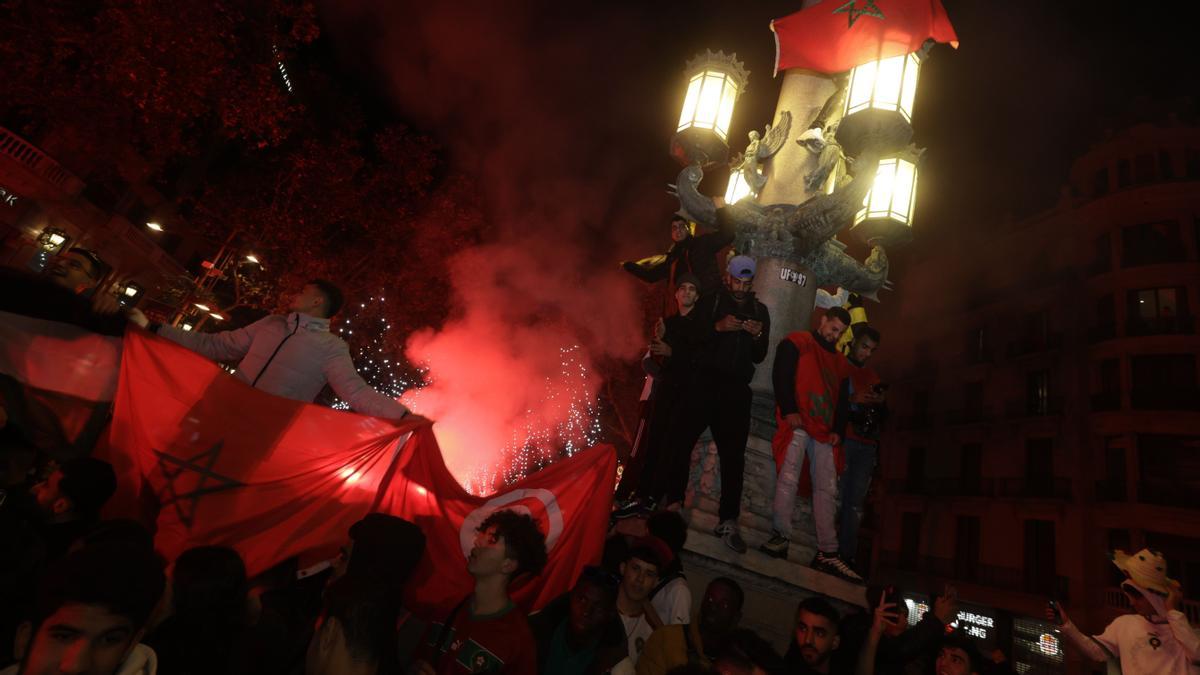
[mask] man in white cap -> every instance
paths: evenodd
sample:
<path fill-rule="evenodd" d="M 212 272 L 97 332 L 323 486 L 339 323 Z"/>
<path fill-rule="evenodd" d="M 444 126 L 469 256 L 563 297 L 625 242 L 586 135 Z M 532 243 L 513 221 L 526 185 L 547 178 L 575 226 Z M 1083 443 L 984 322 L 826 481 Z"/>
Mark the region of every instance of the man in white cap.
<path fill-rule="evenodd" d="M 673 408 L 665 437 L 666 467 L 659 467 L 667 472 L 662 479 L 666 494 L 663 504 L 669 506 L 682 500 L 686 486 L 691 451 L 705 428 L 710 428 L 719 454 L 721 479 L 720 522 L 715 532 L 734 552 L 745 553 L 746 547 L 737 525 L 744 478 L 744 455 L 749 432 L 752 395 L 749 385 L 757 363 L 762 363 L 767 353 L 771 319 L 766 306 L 756 300 L 751 290 L 756 270 L 755 259 L 740 254 L 729 261 L 724 287 L 701 298 L 691 312 L 696 318 L 696 357 L 691 379 L 682 389 L 681 399 Z"/>
<path fill-rule="evenodd" d="M 1134 612 L 1119 617 L 1109 624 L 1102 634 L 1093 636 L 1084 635 L 1070 620 L 1061 604 L 1051 603 L 1046 610 L 1047 619 L 1060 625 L 1063 634 L 1080 652 L 1093 661 L 1102 662 L 1112 659 L 1118 661 L 1123 675 L 1200 675 L 1200 639 L 1193 630 L 1186 617 L 1178 608 L 1182 595 L 1179 583 L 1166 575 L 1167 565 L 1161 553 L 1145 548 L 1131 556 L 1120 550 L 1114 551 L 1113 562 L 1128 578 L 1120 587 L 1130 601 Z"/>

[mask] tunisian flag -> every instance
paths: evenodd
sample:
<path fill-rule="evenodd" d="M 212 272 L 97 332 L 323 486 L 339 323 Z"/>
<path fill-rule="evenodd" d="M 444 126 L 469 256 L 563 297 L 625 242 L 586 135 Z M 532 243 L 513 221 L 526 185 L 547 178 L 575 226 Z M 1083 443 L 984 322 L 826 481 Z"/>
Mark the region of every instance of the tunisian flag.
<path fill-rule="evenodd" d="M 169 561 L 195 545 L 226 545 L 239 551 L 251 576 L 293 556 L 316 560 L 333 558 L 352 524 L 374 510 L 415 521 L 427 537 L 427 553 L 410 586 L 410 609 L 445 612 L 473 589 L 465 564 L 475 529 L 493 510 L 504 508 L 530 513 L 547 533 L 548 564 L 541 577 L 514 586 L 515 598 L 531 611 L 569 589 L 582 567 L 600 559 L 613 492 L 616 459 L 611 446 L 594 447 L 557 463 L 490 497 L 468 495 L 445 467 L 429 421 L 416 416 L 393 422 L 281 398 L 256 390 L 225 373 L 218 365 L 180 346 L 133 327 L 121 338 L 101 338 L 67 325 L 34 319 L 9 324 L 0 358 L 5 374 L 30 386 L 47 387 L 58 381 L 91 405 L 112 398 L 114 417 L 98 454 L 114 464 L 120 478 L 119 498 L 129 504 L 151 495 L 158 504 L 156 547 Z M 66 378 L 57 364 L 68 364 L 75 377 Z"/>
<path fill-rule="evenodd" d="M 829 74 L 844 72 L 869 61 L 916 52 L 928 38 L 958 48 L 958 38 L 939 0 L 825 0 L 784 18 L 772 21 L 771 28 L 776 38 L 776 74 L 783 70 L 797 68 Z"/>

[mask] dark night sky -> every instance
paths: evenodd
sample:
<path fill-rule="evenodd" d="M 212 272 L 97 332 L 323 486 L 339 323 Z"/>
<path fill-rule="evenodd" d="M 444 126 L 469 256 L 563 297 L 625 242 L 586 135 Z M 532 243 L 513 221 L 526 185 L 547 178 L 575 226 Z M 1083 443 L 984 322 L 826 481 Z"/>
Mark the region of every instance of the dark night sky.
<path fill-rule="evenodd" d="M 746 130 L 764 125 L 773 112 L 780 81 L 771 77 L 774 46 L 768 22 L 798 9 L 800 2 L 633 2 L 592 5 L 548 3 L 427 3 L 384 0 L 328 0 L 321 9 L 326 35 L 347 74 L 394 106 L 395 113 L 447 144 L 455 168 L 477 175 L 494 195 L 491 204 L 496 213 L 532 206 L 513 196 L 546 181 L 577 180 L 596 196 L 579 207 L 586 213 L 574 237 L 604 251 L 597 264 L 652 251 L 666 239 L 659 225 L 676 204 L 662 191 L 679 170 L 666 152 L 682 98 L 682 70 L 686 59 L 707 48 L 736 51 L 752 72 L 748 90 L 738 103 L 731 139 L 734 151 L 744 147 Z M 1093 3 L 1043 0 L 943 0 L 962 44 L 958 50 L 939 45 L 924 68 L 915 111 L 915 141 L 928 149 L 919 191 L 915 246 L 953 245 L 944 236 L 1053 205 L 1073 159 L 1103 134 L 1163 106 L 1190 111 L 1197 63 L 1192 46 L 1196 12 L 1183 3 Z M 894 278 L 904 269 L 906 251 L 893 252 Z M 723 190 L 723 179 L 706 183 L 709 193 Z"/>

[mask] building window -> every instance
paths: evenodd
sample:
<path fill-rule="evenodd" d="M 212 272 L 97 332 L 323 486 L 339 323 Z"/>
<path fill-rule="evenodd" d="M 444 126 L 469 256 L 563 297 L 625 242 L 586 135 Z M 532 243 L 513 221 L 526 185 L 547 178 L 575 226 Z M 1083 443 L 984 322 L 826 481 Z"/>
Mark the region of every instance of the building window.
<path fill-rule="evenodd" d="M 1128 335 L 1172 334 L 1192 332 L 1194 325 L 1188 311 L 1186 288 L 1182 286 L 1134 290 L 1128 291 Z"/>
<path fill-rule="evenodd" d="M 1055 525 L 1053 521 L 1032 519 L 1025 521 L 1024 536 L 1025 549 L 1024 584 L 1026 591 L 1053 598 L 1056 592 L 1056 578 Z"/>
<path fill-rule="evenodd" d="M 1104 501 L 1123 501 L 1127 498 L 1126 481 L 1126 449 L 1122 437 L 1118 436 L 1109 436 L 1104 439 L 1105 469 L 1105 477 L 1097 489 L 1098 497 Z"/>
<path fill-rule="evenodd" d="M 910 492 L 922 492 L 925 477 L 926 449 L 923 447 L 917 446 L 915 447 L 910 447 L 908 452 L 905 478 L 907 487 Z"/>
<path fill-rule="evenodd" d="M 971 364 L 981 363 L 988 360 L 987 339 L 987 333 L 986 328 L 982 326 L 968 331 L 966 348 L 967 358 L 967 362 Z"/>
<path fill-rule="evenodd" d="M 1138 502 L 1190 508 L 1195 508 L 1197 503 L 1196 495 L 1200 493 L 1200 436 L 1139 434 L 1137 438 L 1139 474 Z"/>
<path fill-rule="evenodd" d="M 1185 161 L 1186 177 L 1191 178 L 1200 177 L 1200 149 L 1192 148 L 1186 150 Z"/>
<path fill-rule="evenodd" d="M 1027 373 L 1026 414 L 1039 416 L 1051 414 L 1050 388 L 1049 383 L 1050 375 L 1048 370 L 1038 370 Z"/>
<path fill-rule="evenodd" d="M 982 448 L 979 443 L 964 444 L 961 449 L 960 476 L 962 495 L 980 495 L 982 491 Z"/>
<path fill-rule="evenodd" d="M 1163 149 L 1158 151 L 1159 173 L 1163 180 L 1169 180 L 1175 178 L 1175 173 L 1171 154 L 1169 150 Z"/>
<path fill-rule="evenodd" d="M 1103 195 L 1107 193 L 1109 189 L 1109 171 L 1107 167 L 1103 167 L 1094 174 L 1093 181 L 1093 194 L 1097 196 Z"/>
<path fill-rule="evenodd" d="M 984 389 L 982 381 L 973 381 L 966 383 L 964 391 L 964 421 L 969 422 L 977 422 L 983 419 L 983 395 Z"/>
<path fill-rule="evenodd" d="M 1178 222 L 1171 220 L 1133 225 L 1122 229 L 1123 249 L 1122 266 L 1126 267 L 1177 262 L 1183 262 L 1186 258 Z"/>
<path fill-rule="evenodd" d="M 1200 539 L 1196 538 L 1150 531 L 1145 531 L 1146 546 L 1162 552 L 1168 563 L 1168 576 L 1179 581 L 1185 598 L 1192 600 L 1200 599 Z"/>
<path fill-rule="evenodd" d="M 980 551 L 980 518 L 976 516 L 959 516 L 957 519 L 955 557 L 955 578 L 960 580 L 973 581 L 978 578 L 978 574 Z"/>
<path fill-rule="evenodd" d="M 1119 409 L 1121 396 L 1120 358 L 1104 359 L 1095 365 L 1093 385 L 1091 399 L 1091 410 L 1096 411 L 1110 411 Z"/>
<path fill-rule="evenodd" d="M 920 513 L 909 512 L 902 515 L 901 530 L 901 546 L 899 564 L 902 569 L 917 569 L 919 560 L 919 551 L 922 517 Z"/>
<path fill-rule="evenodd" d="M 1048 438 L 1034 438 L 1026 440 L 1026 494 L 1036 497 L 1054 497 L 1053 452 L 1053 440 Z"/>
<path fill-rule="evenodd" d="M 1147 183 L 1153 181 L 1155 172 L 1155 158 L 1153 154 L 1147 153 L 1137 155 L 1135 159 L 1135 182 L 1139 183 Z"/>
<path fill-rule="evenodd" d="M 1093 259 L 1089 264 L 1087 269 L 1088 275 L 1094 275 L 1106 273 L 1111 270 L 1111 237 L 1107 232 L 1095 239 L 1095 254 Z"/>
<path fill-rule="evenodd" d="M 1131 357 L 1131 402 L 1134 409 L 1161 410 L 1200 410 L 1200 396 L 1197 391 L 1196 380 L 1196 357 L 1192 354 L 1157 354 L 1153 355 L 1140 355 Z"/>
<path fill-rule="evenodd" d="M 1130 160 L 1122 158 L 1118 162 L 1118 179 L 1117 184 L 1118 188 L 1123 188 L 1129 186 L 1131 182 Z"/>

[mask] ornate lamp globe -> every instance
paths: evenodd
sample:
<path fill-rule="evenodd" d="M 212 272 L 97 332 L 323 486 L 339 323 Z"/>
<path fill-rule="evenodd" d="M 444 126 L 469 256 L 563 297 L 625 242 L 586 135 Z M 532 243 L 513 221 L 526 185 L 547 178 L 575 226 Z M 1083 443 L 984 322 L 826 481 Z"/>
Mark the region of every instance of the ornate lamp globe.
<path fill-rule="evenodd" d="M 66 232 L 60 228 L 49 226 L 42 231 L 37 238 L 37 242 L 46 253 L 53 254 L 61 250 L 68 239 Z"/>
<path fill-rule="evenodd" d="M 132 305 L 144 294 L 144 288 L 135 282 L 129 281 L 119 287 L 118 292 L 119 297 L 124 303 Z"/>
<path fill-rule="evenodd" d="M 726 204 L 734 204 L 747 197 L 754 198 L 756 196 L 752 188 L 746 180 L 740 166 L 736 166 L 731 170 L 725 193 L 724 198 Z"/>
<path fill-rule="evenodd" d="M 745 89 L 749 73 L 735 55 L 709 50 L 689 61 L 686 68 L 687 88 L 675 136 L 671 144 L 671 154 L 685 165 L 697 162 L 706 165 L 724 161 L 728 155 L 727 139 L 736 101 Z"/>
<path fill-rule="evenodd" d="M 880 160 L 872 186 L 863 201 L 863 207 L 855 216 L 852 232 L 863 241 L 880 240 L 888 244 L 905 243 L 912 239 L 911 228 L 916 195 L 918 171 L 918 156 L 911 149 Z"/>
<path fill-rule="evenodd" d="M 851 69 L 842 119 L 836 136 L 849 156 L 857 156 L 868 147 L 881 154 L 897 151 L 907 146 L 912 136 L 912 112 L 918 81 L 920 58 L 917 53 L 909 53 L 868 62 Z"/>

